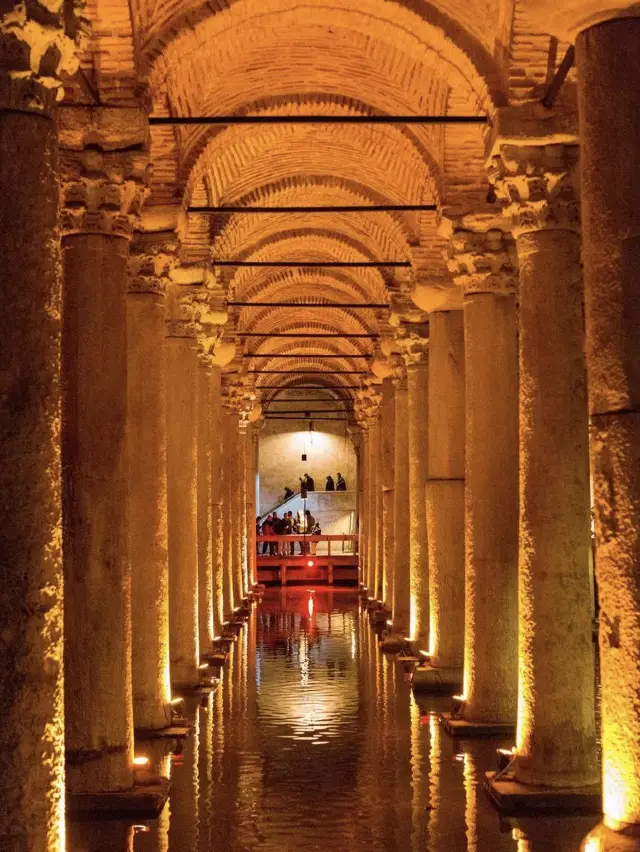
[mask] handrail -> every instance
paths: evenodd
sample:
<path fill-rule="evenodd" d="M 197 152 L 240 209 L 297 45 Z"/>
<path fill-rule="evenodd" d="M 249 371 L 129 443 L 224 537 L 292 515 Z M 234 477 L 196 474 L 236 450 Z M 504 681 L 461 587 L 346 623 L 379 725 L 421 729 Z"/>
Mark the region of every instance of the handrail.
<path fill-rule="evenodd" d="M 265 518 L 269 515 L 278 510 L 295 498 L 300 496 L 300 491 L 295 492 L 285 500 L 282 501 L 271 509 L 265 513 L 259 516 L 261 522 Z"/>

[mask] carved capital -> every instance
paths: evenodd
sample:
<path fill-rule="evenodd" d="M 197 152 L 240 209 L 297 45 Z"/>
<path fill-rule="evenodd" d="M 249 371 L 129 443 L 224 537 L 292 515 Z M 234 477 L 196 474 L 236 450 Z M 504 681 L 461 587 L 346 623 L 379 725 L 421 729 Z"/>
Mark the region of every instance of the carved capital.
<path fill-rule="evenodd" d="M 78 1 L 69 3 L 32 0 L 32 2 L 16 2 L 5 7 L 0 12 L 0 109 L 49 114 L 56 102 L 63 98 L 61 74 L 75 74 L 79 65 L 78 54 L 82 48 L 88 32 L 88 20 L 81 14 L 85 4 Z"/>
<path fill-rule="evenodd" d="M 172 338 L 189 338 L 195 340 L 196 336 L 196 328 L 194 324 L 188 321 L 179 319 L 169 319 L 166 323 L 166 336 Z"/>
<path fill-rule="evenodd" d="M 428 362 L 429 328 L 427 323 L 414 324 L 410 323 L 405 323 L 398 328 L 396 336 L 396 341 L 406 367 L 408 369 L 422 365 L 426 365 Z"/>
<path fill-rule="evenodd" d="M 147 293 L 159 295 L 164 295 L 169 282 L 171 269 L 176 261 L 176 254 L 178 242 L 175 233 L 165 234 L 136 234 L 131 245 L 128 266 L 128 280 L 127 285 L 129 293 Z"/>
<path fill-rule="evenodd" d="M 402 355 L 393 353 L 389 358 L 389 363 L 391 370 L 391 377 L 396 390 L 407 390 L 407 373 L 404 359 Z"/>
<path fill-rule="evenodd" d="M 458 229 L 453 232 L 446 255 L 447 265 L 455 283 L 462 288 L 464 293 L 513 292 L 517 288 L 518 274 L 517 255 L 515 243 L 510 234 L 504 234 L 501 230 L 493 229 L 481 233 L 462 229 Z"/>
<path fill-rule="evenodd" d="M 143 204 L 149 192 L 148 187 L 150 168 L 148 155 L 142 150 L 106 151 L 95 148 L 88 148 L 81 151 L 62 150 L 60 157 L 62 188 L 61 228 L 65 233 L 105 233 L 130 238 L 139 220 Z"/>
<path fill-rule="evenodd" d="M 533 231 L 547 229 L 560 229 L 580 232 L 579 200 L 575 188 L 577 178 L 578 146 L 566 146 L 561 144 L 539 145 L 514 145 L 504 144 L 492 158 L 488 167 L 489 181 L 494 185 L 496 194 L 503 202 L 505 215 L 508 219 L 514 236 Z"/>

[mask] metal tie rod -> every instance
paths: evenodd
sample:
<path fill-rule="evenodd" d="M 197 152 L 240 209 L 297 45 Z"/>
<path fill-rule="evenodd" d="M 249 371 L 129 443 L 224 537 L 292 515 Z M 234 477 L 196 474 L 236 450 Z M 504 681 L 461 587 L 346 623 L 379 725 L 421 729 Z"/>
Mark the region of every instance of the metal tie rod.
<path fill-rule="evenodd" d="M 397 268 L 407 268 L 412 266 L 410 261 L 370 261 L 366 262 L 336 261 L 247 261 L 221 260 L 215 260 L 208 264 L 212 267 L 240 267 L 311 268 L 382 268 L 386 267 Z"/>
<path fill-rule="evenodd" d="M 426 124 L 487 124 L 489 120 L 488 115 L 432 115 L 428 116 L 408 115 L 274 115 L 252 116 L 243 115 L 233 116 L 150 116 L 149 121 L 150 126 L 226 125 L 297 124 L 369 124 L 373 125 L 396 124 L 409 124 L 413 125 Z"/>
<path fill-rule="evenodd" d="M 241 301 L 230 301 L 226 303 L 228 307 L 276 307 L 299 308 L 336 308 L 340 309 L 349 308 L 378 309 L 389 308 L 389 305 L 385 303 L 365 303 L 361 302 L 353 303 L 327 302 L 308 303 L 298 302 L 263 302 Z"/>
<path fill-rule="evenodd" d="M 325 206 L 289 206 L 273 207 L 269 206 L 259 207 L 226 206 L 222 207 L 208 206 L 191 206 L 187 208 L 187 213 L 194 214 L 216 214 L 225 215 L 248 214 L 280 214 L 305 213 L 320 214 L 324 213 L 401 212 L 437 211 L 437 204 L 415 204 L 399 205 L 383 204 L 381 205 L 347 205 Z"/>
<path fill-rule="evenodd" d="M 236 337 L 245 338 L 261 338 L 266 337 L 270 338 L 291 339 L 379 339 L 380 334 L 358 333 L 347 333 L 343 334 L 339 333 L 284 333 L 262 332 L 236 332 Z"/>
<path fill-rule="evenodd" d="M 257 390 L 278 390 L 282 391 L 301 390 L 325 390 L 328 392 L 336 392 L 344 390 L 360 390 L 362 385 L 325 385 L 321 384 L 307 385 L 276 385 L 264 384 L 255 386 Z M 266 372 L 264 371 L 253 371 L 256 372 Z M 303 402 L 308 400 L 299 400 Z M 308 373 L 304 371 L 306 375 Z"/>
<path fill-rule="evenodd" d="M 297 421 L 304 420 L 307 418 L 297 417 L 287 417 L 279 415 L 274 415 L 264 414 L 265 419 L 282 420 Z M 350 419 L 346 417 L 313 417 L 314 422 L 321 421 L 333 422 L 342 421 L 347 421 Z"/>
<path fill-rule="evenodd" d="M 276 358 L 285 358 L 289 359 L 302 358 L 327 359 L 332 358 L 339 358 L 344 359 L 348 358 L 357 359 L 367 359 L 374 356 L 370 354 L 352 354 L 346 353 L 342 354 L 302 353 L 275 353 L 271 354 L 267 353 L 243 353 L 243 358 L 265 358 L 269 359 Z"/>
<path fill-rule="evenodd" d="M 328 376 L 325 370 L 289 370 L 267 369 L 253 369 L 246 372 L 250 374 L 271 374 L 294 375 L 319 375 Z M 340 370 L 338 371 L 333 371 L 330 375 L 331 378 L 338 375 L 369 375 L 369 370 Z"/>

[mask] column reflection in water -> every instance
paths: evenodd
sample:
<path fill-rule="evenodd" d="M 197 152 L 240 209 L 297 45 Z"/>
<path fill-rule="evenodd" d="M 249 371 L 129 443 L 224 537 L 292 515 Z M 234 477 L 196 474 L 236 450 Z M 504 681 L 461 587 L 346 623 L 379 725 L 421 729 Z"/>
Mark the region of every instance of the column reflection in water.
<path fill-rule="evenodd" d="M 202 698 L 198 710 L 200 739 L 198 769 L 199 786 L 198 791 L 199 840 L 201 852 L 211 852 L 214 834 L 215 815 L 211 811 L 210 804 L 213 780 L 213 693 L 209 692 Z"/>
<path fill-rule="evenodd" d="M 199 809 L 198 805 L 200 729 L 199 698 L 190 698 L 185 701 L 185 713 L 192 722 L 193 726 L 190 736 L 182 741 L 173 757 L 171 773 L 171 787 L 170 800 L 171 818 L 169 830 L 169 847 L 172 852 L 182 849 L 198 850 L 199 822 Z"/>

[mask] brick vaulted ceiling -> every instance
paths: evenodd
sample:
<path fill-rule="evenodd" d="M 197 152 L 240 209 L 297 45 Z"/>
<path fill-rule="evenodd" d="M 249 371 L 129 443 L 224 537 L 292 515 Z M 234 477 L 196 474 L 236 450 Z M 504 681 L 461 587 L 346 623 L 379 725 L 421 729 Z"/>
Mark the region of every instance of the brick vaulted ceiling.
<path fill-rule="evenodd" d="M 153 116 L 330 115 L 491 115 L 496 107 L 526 96 L 548 76 L 549 38 L 531 34 L 524 1 L 494 0 L 166 0 L 88 0 L 94 33 L 84 62 L 105 102 L 125 102 L 143 89 L 149 92 Z M 196 205 L 308 206 L 434 204 L 439 208 L 485 194 L 483 125 L 246 124 L 153 127 L 151 131 L 152 190 L 147 209 Z M 180 258 L 182 265 L 207 267 L 213 259 L 296 262 L 359 261 L 410 261 L 412 269 L 287 267 L 215 267 L 212 273 L 222 295 L 235 300 L 402 303 L 413 276 L 445 277 L 444 241 L 438 234 L 438 212 L 419 212 L 241 215 L 183 214 L 179 218 Z M 310 309 L 244 308 L 231 311 L 229 329 L 264 333 L 265 337 L 242 337 L 244 351 L 278 355 L 277 368 L 323 370 L 326 385 L 352 384 L 331 374 L 344 369 L 361 369 L 366 362 L 349 357 L 375 352 L 373 339 L 308 338 L 296 341 L 269 337 L 273 332 L 378 334 L 387 328 L 390 310 Z M 264 376 L 256 384 L 289 384 L 300 377 Z M 317 356 L 317 360 L 295 360 L 299 352 Z M 345 359 L 323 359 L 323 355 L 342 353 Z M 259 362 L 263 368 L 276 365 L 265 358 Z M 243 367 L 258 363 L 244 358 Z"/>

